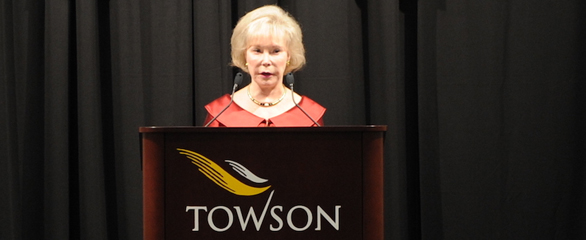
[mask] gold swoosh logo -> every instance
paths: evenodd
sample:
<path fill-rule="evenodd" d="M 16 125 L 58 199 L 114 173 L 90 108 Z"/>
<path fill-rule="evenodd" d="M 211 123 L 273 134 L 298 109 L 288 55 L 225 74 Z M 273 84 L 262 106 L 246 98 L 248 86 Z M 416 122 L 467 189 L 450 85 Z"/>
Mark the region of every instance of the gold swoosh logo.
<path fill-rule="evenodd" d="M 232 193 L 243 196 L 250 196 L 257 195 L 265 191 L 271 187 L 270 185 L 265 187 L 256 187 L 250 186 L 240 181 L 226 171 L 221 167 L 211 160 L 200 154 L 186 149 L 177 148 L 177 150 L 191 160 L 193 164 L 198 165 L 199 171 L 219 186 Z"/>

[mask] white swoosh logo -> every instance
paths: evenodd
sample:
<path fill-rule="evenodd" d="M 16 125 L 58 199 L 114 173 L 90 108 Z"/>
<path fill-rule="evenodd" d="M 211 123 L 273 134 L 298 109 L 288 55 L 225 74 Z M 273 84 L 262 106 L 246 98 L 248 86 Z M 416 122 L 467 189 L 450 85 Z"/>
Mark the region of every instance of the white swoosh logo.
<path fill-rule="evenodd" d="M 229 164 L 234 170 L 247 179 L 253 182 L 258 183 L 264 183 L 268 181 L 267 179 L 264 179 L 257 176 L 242 165 L 234 161 L 230 160 L 225 160 L 225 162 L 229 163 Z"/>

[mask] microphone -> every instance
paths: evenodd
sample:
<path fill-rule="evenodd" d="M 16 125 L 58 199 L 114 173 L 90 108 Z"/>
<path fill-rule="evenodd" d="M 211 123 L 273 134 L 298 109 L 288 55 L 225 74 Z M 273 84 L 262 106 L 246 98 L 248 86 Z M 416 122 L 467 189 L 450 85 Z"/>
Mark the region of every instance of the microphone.
<path fill-rule="evenodd" d="M 235 92 L 235 91 L 240 84 L 242 84 L 243 78 L 243 74 L 239 72 L 240 73 L 237 73 L 234 79 L 234 83 L 232 91 L 230 96 L 231 98 L 229 104 L 219 113 L 204 126 L 205 127 L 207 127 L 219 117 L 233 102 L 233 96 Z"/>
<path fill-rule="evenodd" d="M 321 125 L 316 121 L 300 106 L 298 104 L 295 100 L 294 95 L 294 87 L 293 89 L 294 83 L 294 77 L 292 73 L 288 73 L 285 77 L 286 86 L 287 84 L 290 88 L 292 93 L 292 98 L 295 105 L 297 107 L 312 121 L 319 127 L 321 127 Z"/>

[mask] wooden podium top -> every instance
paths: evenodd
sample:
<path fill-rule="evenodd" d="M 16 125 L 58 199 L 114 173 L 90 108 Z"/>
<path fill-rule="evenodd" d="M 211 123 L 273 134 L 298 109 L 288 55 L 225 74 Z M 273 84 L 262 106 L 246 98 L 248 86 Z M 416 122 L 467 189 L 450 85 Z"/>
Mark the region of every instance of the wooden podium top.
<path fill-rule="evenodd" d="M 262 132 L 302 132 L 306 131 L 321 132 L 330 132 L 334 131 L 339 132 L 344 132 L 383 131 L 387 130 L 387 125 L 342 125 L 340 126 L 305 127 L 248 127 L 244 128 L 238 127 L 213 127 L 191 126 L 146 126 L 138 128 L 140 133 L 164 133 L 183 132 L 187 133 L 192 132 L 203 132 L 208 131 L 221 132 L 230 131 L 245 132 L 249 131 Z"/>

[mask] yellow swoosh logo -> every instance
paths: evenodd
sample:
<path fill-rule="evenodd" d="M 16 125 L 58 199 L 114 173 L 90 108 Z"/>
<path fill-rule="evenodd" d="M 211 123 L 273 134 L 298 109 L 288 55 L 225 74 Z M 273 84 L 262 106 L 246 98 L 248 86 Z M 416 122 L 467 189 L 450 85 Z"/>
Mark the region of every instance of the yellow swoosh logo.
<path fill-rule="evenodd" d="M 232 193 L 243 196 L 250 196 L 257 195 L 265 191 L 271 187 L 270 185 L 265 187 L 254 187 L 243 183 L 224 170 L 224 169 L 211 160 L 200 154 L 186 149 L 177 148 L 177 150 L 191 160 L 193 164 L 198 165 L 199 171 L 219 186 Z"/>

